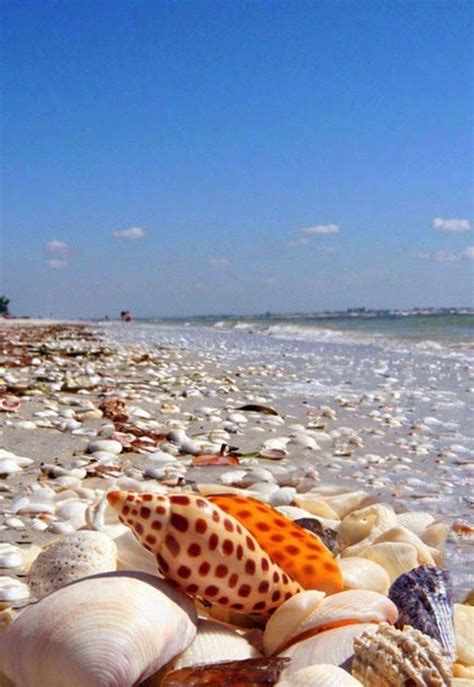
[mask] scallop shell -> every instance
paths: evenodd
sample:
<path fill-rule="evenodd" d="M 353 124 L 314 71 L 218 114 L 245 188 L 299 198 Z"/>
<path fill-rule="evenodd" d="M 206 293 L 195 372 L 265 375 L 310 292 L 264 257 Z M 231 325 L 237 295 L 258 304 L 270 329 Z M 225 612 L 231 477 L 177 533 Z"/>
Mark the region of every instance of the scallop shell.
<path fill-rule="evenodd" d="M 56 591 L 24 610 L 0 639 L 0 670 L 19 687 L 76 687 L 129 687 L 147 678 L 186 648 L 195 637 L 197 617 L 193 605 L 185 596 L 175 591 L 164 581 L 146 574 L 134 573 L 109 573 L 80 580 Z"/>
<path fill-rule="evenodd" d="M 403 542 L 411 544 L 417 549 L 418 555 L 418 560 L 420 565 L 434 565 L 435 562 L 428 546 L 415 534 L 408 529 L 403 527 L 396 527 L 386 531 L 382 534 L 374 541 L 374 545 L 379 543 L 390 542 Z"/>
<path fill-rule="evenodd" d="M 354 656 L 352 664 L 352 674 L 363 683 L 365 687 L 403 687 L 409 684 L 415 687 L 450 687 L 452 676 L 450 667 L 438 643 L 415 629 L 407 626 L 401 631 L 385 623 L 380 626 L 375 634 L 364 634 L 354 640 Z"/>
<path fill-rule="evenodd" d="M 348 625 L 326 631 L 294 644 L 279 655 L 291 658 L 291 662 L 285 673 L 286 680 L 300 669 L 317 664 L 330 664 L 344 667 L 352 660 L 354 639 L 365 633 L 376 632 L 379 624 L 361 623 L 362 624 Z"/>
<path fill-rule="evenodd" d="M 398 578 L 390 588 L 389 597 L 395 604 L 400 612 L 396 627 L 402 628 L 406 623 L 438 641 L 452 662 L 455 658 L 455 642 L 453 620 L 453 607 L 451 582 L 447 572 L 438 568 L 429 565 L 416 568 Z"/>
<path fill-rule="evenodd" d="M 380 565 L 369 559 L 360 557 L 347 557 L 339 560 L 339 565 L 342 573 L 344 586 L 345 589 L 366 589 L 378 592 L 387 596 L 390 585 L 390 577 L 384 568 Z"/>
<path fill-rule="evenodd" d="M 403 527 L 407 528 L 416 534 L 421 537 L 426 528 L 433 524 L 435 519 L 434 519 L 433 515 L 427 512 L 419 511 L 409 511 L 397 514 L 398 523 Z"/>
<path fill-rule="evenodd" d="M 401 542 L 386 542 L 370 546 L 360 552 L 359 556 L 369 559 L 382 566 L 387 571 L 391 584 L 401 575 L 420 565 L 417 549 L 412 544 Z"/>
<path fill-rule="evenodd" d="M 384 532 L 398 525 L 397 517 L 392 508 L 385 504 L 374 504 L 365 508 L 354 511 L 344 518 L 338 530 L 338 542 L 342 550 L 344 556 L 357 556 L 361 551 L 372 543 Z"/>
<path fill-rule="evenodd" d="M 367 590 L 355 590 L 345 591 L 328 596 L 322 599 L 313 591 L 308 590 L 293 597 L 279 608 L 269 620 L 264 631 L 263 642 L 265 654 L 282 652 L 283 648 L 312 635 L 346 624 L 361 623 L 370 623 L 386 621 L 394 623 L 398 616 L 398 611 L 392 601 L 381 594 Z"/>
<path fill-rule="evenodd" d="M 90 531 L 81 531 L 62 538 L 52 543 L 41 552 L 33 563 L 29 572 L 28 581 L 32 591 L 39 598 L 77 579 L 97 573 L 112 571 L 116 569 L 117 548 L 112 540 L 103 533 Z"/>
<path fill-rule="evenodd" d="M 336 666 L 328 664 L 320 664 L 318 665 L 312 665 L 301 669 L 293 673 L 290 680 L 285 680 L 285 671 L 283 674 L 283 678 L 277 683 L 277 687 L 363 687 L 361 683 L 353 677 L 346 671 Z"/>
<path fill-rule="evenodd" d="M 140 543 L 155 555 L 160 571 L 173 585 L 190 595 L 247 614 L 267 616 L 285 600 L 302 590 L 301 586 L 281 569 L 261 547 L 255 538 L 232 517 L 202 497 L 194 494 L 172 494 L 167 496 L 145 493 L 112 492 L 108 494 L 108 501 L 118 513 L 121 520 L 132 528 Z"/>

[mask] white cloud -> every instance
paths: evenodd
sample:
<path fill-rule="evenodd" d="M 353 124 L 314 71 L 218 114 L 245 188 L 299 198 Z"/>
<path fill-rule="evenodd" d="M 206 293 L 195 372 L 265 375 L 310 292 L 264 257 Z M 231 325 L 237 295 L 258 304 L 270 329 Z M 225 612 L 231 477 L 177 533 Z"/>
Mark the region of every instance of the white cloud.
<path fill-rule="evenodd" d="M 473 260 L 474 260 L 474 246 L 470 246 L 465 248 L 461 255 L 464 259 Z"/>
<path fill-rule="evenodd" d="M 214 266 L 224 266 L 229 264 L 229 260 L 227 258 L 223 257 L 213 257 L 209 259 L 209 263 Z"/>
<path fill-rule="evenodd" d="M 310 237 L 299 237 L 299 238 L 293 241 L 288 242 L 288 245 L 293 247 L 294 246 L 307 245 L 312 242 Z"/>
<path fill-rule="evenodd" d="M 298 231 L 300 233 L 312 235 L 325 234 L 334 234 L 339 233 L 340 228 L 339 225 L 333 224 L 329 224 L 325 225 L 322 224 L 300 229 Z"/>
<path fill-rule="evenodd" d="M 457 218 L 447 219 L 438 217 L 433 219 L 432 224 L 432 228 L 442 231 L 456 232 L 460 232 L 469 231 L 471 228 L 471 222 L 467 219 L 455 219 Z"/>
<path fill-rule="evenodd" d="M 434 252 L 420 252 L 415 254 L 415 257 L 419 259 L 428 260 L 442 264 L 454 264 L 459 263 L 463 260 L 474 260 L 474 246 L 470 246 L 459 252 L 451 252 L 442 250 Z"/>
<path fill-rule="evenodd" d="M 64 268 L 68 266 L 68 262 L 66 260 L 52 259 L 46 262 L 49 268 L 54 269 L 60 269 Z"/>
<path fill-rule="evenodd" d="M 114 237 L 125 240 L 137 240 L 143 238 L 145 234 L 145 232 L 142 228 L 138 227 L 131 227 L 127 229 L 117 230 L 112 232 Z"/>
<path fill-rule="evenodd" d="M 47 243 L 47 249 L 52 252 L 56 252 L 65 253 L 67 250 L 67 245 L 65 242 L 57 240 L 52 240 Z"/>
<path fill-rule="evenodd" d="M 434 255 L 434 260 L 439 263 L 446 264 L 450 264 L 459 262 L 462 257 L 458 254 L 445 251 L 441 250 L 442 251 L 437 251 Z"/>

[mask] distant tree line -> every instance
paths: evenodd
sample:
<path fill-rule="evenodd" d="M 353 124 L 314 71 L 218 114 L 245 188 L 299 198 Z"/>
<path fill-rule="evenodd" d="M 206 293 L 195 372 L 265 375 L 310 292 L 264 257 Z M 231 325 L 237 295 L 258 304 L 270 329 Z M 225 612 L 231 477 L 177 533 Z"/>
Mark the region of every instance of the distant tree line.
<path fill-rule="evenodd" d="M 9 307 L 10 299 L 4 296 L 0 296 L 0 316 L 2 316 L 9 315 Z"/>

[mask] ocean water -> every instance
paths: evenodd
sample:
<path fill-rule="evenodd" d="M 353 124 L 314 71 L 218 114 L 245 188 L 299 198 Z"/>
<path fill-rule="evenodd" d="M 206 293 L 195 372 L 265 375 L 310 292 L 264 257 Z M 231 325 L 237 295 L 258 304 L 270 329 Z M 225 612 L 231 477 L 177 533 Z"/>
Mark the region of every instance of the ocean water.
<path fill-rule="evenodd" d="M 374 486 L 380 481 L 386 485 L 384 493 L 398 509 L 428 510 L 435 518 L 449 522 L 472 522 L 474 469 L 474 349 L 473 341 L 474 314 L 468 311 L 435 313 L 363 313 L 330 315 L 247 318 L 235 317 L 154 320 L 103 324 L 103 330 L 109 339 L 118 343 L 146 348 L 163 347 L 179 349 L 201 362 L 231 370 L 255 367 L 268 371 L 264 385 L 255 386 L 254 393 L 266 396 L 289 416 L 305 423 L 304 415 L 323 403 L 337 408 L 338 419 L 335 424 L 362 433 L 365 446 L 356 455 L 373 454 L 387 459 L 372 474 Z M 459 599 L 474 585 L 472 570 L 472 542 L 449 539 L 447 557 Z M 332 470 L 333 457 L 327 455 L 322 481 L 335 481 L 350 488 L 372 483 L 364 469 L 351 459 L 341 472 Z M 399 461 L 409 461 L 409 472 L 396 472 Z M 315 454 L 313 460 L 319 465 L 322 454 Z"/>
<path fill-rule="evenodd" d="M 226 332 L 244 332 L 281 339 L 315 341 L 332 341 L 336 343 L 360 343 L 384 345 L 391 347 L 414 346 L 419 349 L 470 352 L 474 352 L 474 310 L 465 308 L 442 310 L 380 311 L 360 310 L 329 313 L 276 315 L 270 313 L 259 316 L 209 316 L 186 318 L 151 318 L 143 321 L 167 326 L 179 325 L 189 327 L 207 328 L 211 327 Z"/>

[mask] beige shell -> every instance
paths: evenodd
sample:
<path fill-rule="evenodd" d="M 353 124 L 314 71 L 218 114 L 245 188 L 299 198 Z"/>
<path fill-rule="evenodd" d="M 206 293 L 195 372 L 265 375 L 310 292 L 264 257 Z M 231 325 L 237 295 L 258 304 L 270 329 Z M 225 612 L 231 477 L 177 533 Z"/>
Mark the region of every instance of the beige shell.
<path fill-rule="evenodd" d="M 350 513 L 359 508 L 368 495 L 366 491 L 344 491 L 331 495 L 325 495 L 321 493 L 322 489 L 316 488 L 315 492 L 338 516 L 341 520 L 347 516 Z"/>
<path fill-rule="evenodd" d="M 115 572 L 82 579 L 58 590 L 23 611 L 0 639 L 0 671 L 13 681 L 16 687 L 80 687 L 129 687 L 153 674 L 191 643 L 196 633 L 196 612 L 191 601 L 158 578 L 140 573 L 119 573 Z"/>
<path fill-rule="evenodd" d="M 308 632 L 316 630 L 322 631 L 327 627 L 335 623 L 353 622 L 366 623 L 387 621 L 394 623 L 398 616 L 398 610 L 391 600 L 381 594 L 368 590 L 352 590 L 336 593 L 319 600 L 311 589 L 294 596 L 279 607 L 268 622 L 264 632 L 263 643 L 266 654 L 276 653 L 291 641 Z"/>
<path fill-rule="evenodd" d="M 372 543 L 384 532 L 398 525 L 396 514 L 391 507 L 385 504 L 374 504 L 365 508 L 354 511 L 344 518 L 338 530 L 338 543 L 342 550 L 342 556 L 357 556 L 361 551 Z"/>
<path fill-rule="evenodd" d="M 435 562 L 428 546 L 415 534 L 408 529 L 400 526 L 386 531 L 377 538 L 373 543 L 375 545 L 379 543 L 390 542 L 403 542 L 411 544 L 417 549 L 418 555 L 418 560 L 420 565 L 434 565 Z"/>
<path fill-rule="evenodd" d="M 460 663 L 453 663 L 453 676 L 457 678 L 462 678 L 467 681 L 468 679 L 472 683 L 474 680 L 474 666 L 465 666 Z"/>
<path fill-rule="evenodd" d="M 297 506 L 307 511 L 314 516 L 339 521 L 340 519 L 337 513 L 327 502 L 320 498 L 315 494 L 309 493 L 299 494 L 295 497 L 294 502 Z"/>
<path fill-rule="evenodd" d="M 467 666 L 474 666 L 474 606 L 455 603 L 454 606 L 454 620 L 456 644 L 456 655 L 457 661 Z"/>
<path fill-rule="evenodd" d="M 450 530 L 449 526 L 446 523 L 438 522 L 428 526 L 421 536 L 422 541 L 430 547 L 439 550 L 442 554 L 445 542 L 449 534 Z"/>
<path fill-rule="evenodd" d="M 362 624 L 349 625 L 326 631 L 306 639 L 291 646 L 278 655 L 291 658 L 291 662 L 283 675 L 287 678 L 299 669 L 318 664 L 342 665 L 353 655 L 353 647 L 354 639 L 365 633 L 376 632 L 379 624 L 361 623 Z"/>
<path fill-rule="evenodd" d="M 436 641 L 407 625 L 401 631 L 383 622 L 374 634 L 364 634 L 354 640 L 354 656 L 352 664 L 352 674 L 363 683 L 365 687 L 402 687 L 408 683 L 414 687 L 450 687 L 452 675 L 450 667 L 441 647 Z"/>
<path fill-rule="evenodd" d="M 326 664 L 319 664 L 306 667 L 299 670 L 292 674 L 290 680 L 286 680 L 283 672 L 283 678 L 277 683 L 277 687 L 363 687 L 361 683 L 353 677 L 346 671 L 334 665 Z"/>
<path fill-rule="evenodd" d="M 322 601 L 325 597 L 325 593 L 317 590 L 307 590 L 294 596 L 280 606 L 277 610 L 268 620 L 263 637 L 263 642 L 264 650 L 266 655 L 271 655 L 277 652 L 279 646 L 282 646 L 289 639 L 301 633 L 301 628 L 304 624 L 307 618 L 311 616 L 320 605 Z"/>
<path fill-rule="evenodd" d="M 452 687 L 474 687 L 474 675 L 472 678 L 462 677 L 454 677 L 452 681 Z"/>
<path fill-rule="evenodd" d="M 420 565 L 417 550 L 412 544 L 401 542 L 385 542 L 379 544 L 373 545 L 360 552 L 359 556 L 369 559 L 382 566 L 387 571 L 391 584 L 401 575 Z"/>
<path fill-rule="evenodd" d="M 198 619 L 197 634 L 193 642 L 168 666 L 172 671 L 185 667 L 205 663 L 212 661 L 221 661 L 242 660 L 261 656 L 258 650 L 249 643 L 246 638 L 220 623 L 205 619 Z"/>
<path fill-rule="evenodd" d="M 398 524 L 409 529 L 420 537 L 427 528 L 433 524 L 435 520 L 432 514 L 422 511 L 409 511 L 397 514 Z"/>
<path fill-rule="evenodd" d="M 384 568 L 377 563 L 369 559 L 361 557 L 349 557 L 339 559 L 338 562 L 342 575 L 345 589 L 366 589 L 378 592 L 387 596 L 390 585 L 390 577 Z"/>
<path fill-rule="evenodd" d="M 55 541 L 40 553 L 32 565 L 28 577 L 30 588 L 37 598 L 41 598 L 47 594 L 77 579 L 98 573 L 112 571 L 116 569 L 117 548 L 112 540 L 101 532 L 81 531 L 72 534 Z"/>

